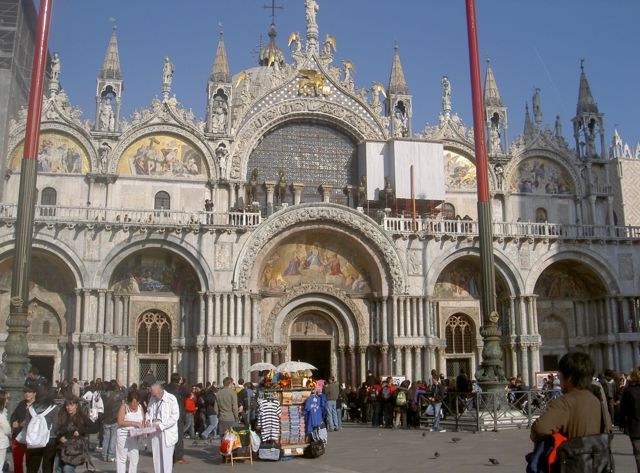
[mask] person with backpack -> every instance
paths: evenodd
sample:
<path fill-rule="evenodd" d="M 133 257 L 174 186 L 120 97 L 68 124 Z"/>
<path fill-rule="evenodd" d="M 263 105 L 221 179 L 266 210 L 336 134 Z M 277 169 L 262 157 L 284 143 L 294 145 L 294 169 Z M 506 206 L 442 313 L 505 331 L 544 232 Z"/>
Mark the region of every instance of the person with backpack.
<path fill-rule="evenodd" d="M 381 407 L 382 417 L 382 423 L 385 428 L 393 428 L 394 394 L 396 389 L 394 385 L 391 377 L 388 377 L 386 381 L 383 382 L 378 398 Z"/>
<path fill-rule="evenodd" d="M 410 380 L 404 380 L 396 390 L 394 394 L 394 418 L 393 427 L 398 428 L 407 429 L 408 425 L 407 419 L 409 399 L 409 394 L 408 389 L 411 383 Z"/>
<path fill-rule="evenodd" d="M 204 402 L 204 409 L 206 418 L 208 423 L 206 429 L 201 434 L 201 438 L 204 440 L 208 440 L 210 436 L 214 438 L 217 436 L 218 418 L 216 410 L 216 389 L 214 384 L 207 388 L 202 397 Z"/>
<path fill-rule="evenodd" d="M 76 466 L 92 464 L 88 450 L 88 435 L 94 430 L 94 424 L 80 407 L 78 398 L 73 396 L 66 399 L 64 403 L 64 407 L 60 409 L 57 421 L 57 430 L 58 454 L 59 466 L 63 473 L 75 473 Z"/>
<path fill-rule="evenodd" d="M 13 469 L 14 473 L 24 473 L 24 463 L 27 450 L 25 442 L 24 444 L 25 439 L 17 437 L 25 426 L 27 411 L 35 400 L 35 387 L 25 385 L 24 390 L 24 398 L 18 403 L 13 412 L 10 419 L 12 430 L 12 442 L 11 447 L 13 463 Z"/>
<path fill-rule="evenodd" d="M 55 392 L 52 388 L 39 385 L 36 389 L 36 399 L 27 411 L 25 421 L 24 437 L 27 447 L 27 473 L 38 473 L 41 467 L 43 473 L 52 473 L 56 452 L 57 418 L 59 409 L 55 402 Z"/>
<path fill-rule="evenodd" d="M 593 361 L 588 354 L 581 352 L 569 352 L 559 360 L 558 373 L 562 395 L 550 402 L 546 410 L 533 424 L 531 428 L 531 441 L 536 442 L 542 442 L 548 437 L 555 434 L 560 434 L 568 440 L 558 447 L 558 461 L 564 461 L 572 455 L 571 446 L 575 444 L 572 440 L 585 439 L 590 435 L 593 441 L 598 434 L 604 434 L 603 439 L 606 444 L 608 435 L 611 431 L 611 422 L 606 404 L 597 398 L 591 390 L 593 376 L 595 371 Z M 586 465 L 575 467 L 575 462 L 581 462 L 580 455 L 578 454 L 571 460 L 574 467 L 564 470 L 568 472 L 579 471 L 591 471 Z M 603 445 L 599 451 L 594 444 L 595 449 L 589 448 L 597 457 L 602 449 L 609 450 L 608 445 Z M 587 461 L 593 461 L 593 456 L 589 453 Z M 601 452 L 606 458 L 611 453 Z M 598 469 L 593 471 L 610 471 L 603 469 Z"/>

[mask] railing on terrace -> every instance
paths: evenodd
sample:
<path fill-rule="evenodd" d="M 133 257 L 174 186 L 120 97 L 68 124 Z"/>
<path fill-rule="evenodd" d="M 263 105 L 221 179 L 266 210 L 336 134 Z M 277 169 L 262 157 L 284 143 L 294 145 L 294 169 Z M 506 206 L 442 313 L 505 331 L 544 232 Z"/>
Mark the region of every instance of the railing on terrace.
<path fill-rule="evenodd" d="M 36 205 L 35 214 L 35 221 L 46 223 L 94 223 L 154 226 L 183 225 L 200 225 L 244 227 L 255 227 L 261 223 L 261 216 L 259 212 L 218 212 L 171 210 L 160 209 L 152 210 L 100 208 L 90 207 L 72 207 Z M 1 204 L 0 209 L 0 220 L 15 220 L 17 216 L 17 204 Z"/>
<path fill-rule="evenodd" d="M 594 240 L 611 239 L 627 240 L 632 239 L 640 239 L 640 227 L 630 226 L 584 225 L 549 223 L 519 222 L 493 222 L 493 236 L 512 238 L 526 238 L 535 237 L 574 240 L 575 239 L 590 239 Z M 477 221 L 467 220 L 419 219 L 414 221 L 411 217 L 383 217 L 382 225 L 385 230 L 394 233 L 403 233 L 407 234 L 423 232 L 427 235 L 436 236 L 473 237 L 479 234 Z"/>

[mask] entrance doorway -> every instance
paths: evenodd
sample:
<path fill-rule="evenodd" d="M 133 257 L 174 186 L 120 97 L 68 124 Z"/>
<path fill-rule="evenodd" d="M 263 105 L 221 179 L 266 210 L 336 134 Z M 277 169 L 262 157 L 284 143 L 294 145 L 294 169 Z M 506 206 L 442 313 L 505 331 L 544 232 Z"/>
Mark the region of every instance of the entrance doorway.
<path fill-rule="evenodd" d="M 30 363 L 32 368 L 38 368 L 40 375 L 44 377 L 51 383 L 55 380 L 53 379 L 54 367 L 54 361 L 55 361 L 53 356 L 29 356 Z"/>
<path fill-rule="evenodd" d="M 460 374 L 460 370 L 464 369 L 466 374 L 471 378 L 474 376 L 471 372 L 471 358 L 452 358 L 446 360 L 446 376 L 450 379 L 454 379 Z"/>
<path fill-rule="evenodd" d="M 313 373 L 315 379 L 328 379 L 331 373 L 331 340 L 291 340 L 291 360 L 308 362 L 318 368 Z"/>
<path fill-rule="evenodd" d="M 139 359 L 139 372 L 140 382 L 146 381 L 147 383 L 152 382 L 164 383 L 168 382 L 168 360 L 164 359 Z"/>

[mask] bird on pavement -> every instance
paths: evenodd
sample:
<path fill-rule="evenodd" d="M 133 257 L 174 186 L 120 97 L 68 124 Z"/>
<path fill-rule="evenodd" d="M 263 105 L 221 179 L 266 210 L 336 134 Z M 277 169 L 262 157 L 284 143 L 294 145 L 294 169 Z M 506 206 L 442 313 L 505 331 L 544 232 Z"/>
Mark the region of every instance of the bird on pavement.
<path fill-rule="evenodd" d="M 498 465 L 500 463 L 497 459 L 493 458 L 489 458 L 489 462 L 493 465 Z"/>
<path fill-rule="evenodd" d="M 426 436 L 426 432 L 423 432 L 422 435 L 424 438 Z"/>
<path fill-rule="evenodd" d="M 451 438 L 451 440 L 453 443 L 456 443 L 462 440 L 462 439 L 458 437 L 455 437 Z"/>
<path fill-rule="evenodd" d="M 437 451 L 435 452 L 434 453 L 434 458 L 438 458 L 440 455 L 441 454 Z"/>

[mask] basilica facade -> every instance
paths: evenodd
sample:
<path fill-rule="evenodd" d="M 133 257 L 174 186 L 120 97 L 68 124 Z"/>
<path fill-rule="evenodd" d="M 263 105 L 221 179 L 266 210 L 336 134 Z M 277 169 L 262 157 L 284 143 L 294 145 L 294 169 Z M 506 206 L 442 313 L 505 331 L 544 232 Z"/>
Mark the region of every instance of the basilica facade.
<path fill-rule="evenodd" d="M 452 110 L 452 86 L 446 75 L 442 80 L 442 104 L 437 125 L 416 131 L 412 122 L 413 99 L 395 49 L 388 83 L 359 89 L 352 61 L 334 62 L 336 38 L 319 35 L 315 0 L 306 0 L 306 34 L 292 33 L 289 38 L 290 62 L 277 44 L 274 25 L 256 67 L 230 74 L 222 35 L 207 84 L 205 120 L 200 121 L 172 95 L 173 63 L 165 58 L 158 98 L 128 118 L 122 117 L 123 85 L 116 31 L 112 34 L 96 84 L 95 121 L 83 121 L 61 87 L 63 53 L 54 56 L 44 102 L 38 163 L 38 190 L 31 269 L 29 353 L 32 362 L 53 378 L 115 378 L 124 383 L 138 382 L 150 370 L 161 380 L 176 370 L 192 381 L 219 381 L 226 376 L 250 378 L 251 363 L 305 360 L 318 367 L 317 375 L 358 385 L 368 372 L 425 380 L 432 368 L 454 377 L 462 367 L 473 374 L 481 361 L 480 268 L 473 133 Z M 512 141 L 508 139 L 508 113 L 489 63 L 486 70 L 484 100 L 490 167 L 496 283 L 505 372 L 533 383 L 537 372 L 556 369 L 559 357 L 571 348 L 590 352 L 599 368 L 627 370 L 640 364 L 639 231 L 632 180 L 640 171 L 615 133 L 611 150 L 605 140 L 604 115 L 597 107 L 584 70 L 580 71 L 576 114 L 571 123 L 575 144 L 566 142 L 559 118 L 551 127 L 543 123 L 538 89 L 533 96 L 523 132 Z M 11 122 L 0 218 L 0 325 L 4 328 L 9 306 L 20 170 L 27 111 L 21 111 Z M 0 351 L 7 337 L 0 333 Z"/>

